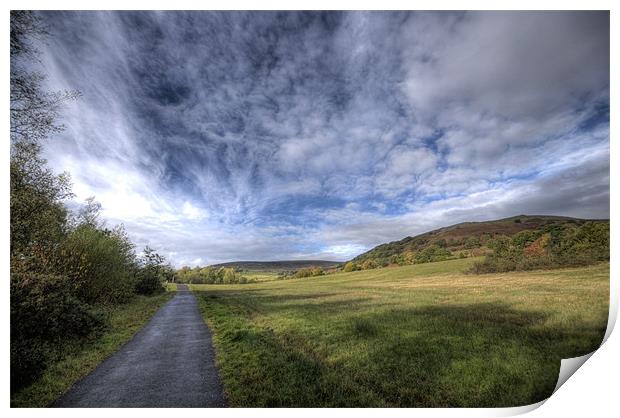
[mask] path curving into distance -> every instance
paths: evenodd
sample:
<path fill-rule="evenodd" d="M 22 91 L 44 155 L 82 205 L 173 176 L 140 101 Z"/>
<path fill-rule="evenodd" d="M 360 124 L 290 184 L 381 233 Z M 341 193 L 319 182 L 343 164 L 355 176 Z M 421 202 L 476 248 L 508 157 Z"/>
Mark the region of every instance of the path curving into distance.
<path fill-rule="evenodd" d="M 98 366 L 94 371 L 78 382 L 66 393 L 54 403 L 53 407 L 223 407 L 227 405 L 215 363 L 210 331 L 203 320 L 195 297 L 186 285 L 178 285 L 178 290 L 174 298 L 157 311 L 145 327 L 117 352 Z"/>

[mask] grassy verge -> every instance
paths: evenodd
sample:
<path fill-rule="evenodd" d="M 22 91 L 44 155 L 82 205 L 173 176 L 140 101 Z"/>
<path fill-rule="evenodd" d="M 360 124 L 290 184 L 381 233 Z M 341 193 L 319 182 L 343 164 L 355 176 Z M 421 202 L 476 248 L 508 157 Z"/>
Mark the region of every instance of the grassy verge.
<path fill-rule="evenodd" d="M 77 381 L 89 373 L 104 360 L 119 349 L 123 344 L 130 340 L 133 336 L 152 316 L 162 305 L 173 297 L 174 293 L 170 291 L 156 296 L 138 296 L 129 303 L 105 308 L 109 321 L 109 327 L 100 337 L 81 346 L 67 347 L 67 354 L 65 358 L 49 367 L 40 378 L 30 385 L 11 395 L 11 407 L 45 407 L 54 401 Z"/>
<path fill-rule="evenodd" d="M 167 292 L 173 292 L 177 290 L 177 284 L 175 283 L 168 282 L 164 284 Z"/>
<path fill-rule="evenodd" d="M 462 273 L 474 260 L 466 259 L 393 268 L 338 274 L 298 280 L 274 281 L 236 286 L 191 285 L 199 298 L 204 316 L 213 330 L 218 364 L 229 400 L 233 406 L 518 406 L 542 400 L 551 394 L 556 382 L 561 358 L 578 356 L 598 348 L 606 328 L 609 296 L 609 263 L 582 268 L 475 276 Z"/>

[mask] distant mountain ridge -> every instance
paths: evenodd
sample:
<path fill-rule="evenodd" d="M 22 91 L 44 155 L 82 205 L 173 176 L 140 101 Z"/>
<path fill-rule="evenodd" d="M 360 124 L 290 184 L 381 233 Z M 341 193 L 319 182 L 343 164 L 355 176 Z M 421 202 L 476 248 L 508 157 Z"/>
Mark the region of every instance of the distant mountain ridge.
<path fill-rule="evenodd" d="M 294 271 L 302 269 L 317 267 L 324 269 L 329 269 L 337 267 L 344 262 L 321 260 L 282 260 L 280 261 L 240 261 L 221 263 L 209 266 L 217 268 L 222 267 L 229 268 L 233 268 L 240 271 L 273 271 L 275 272 Z"/>
<path fill-rule="evenodd" d="M 410 263 L 418 257 L 427 258 L 426 260 L 416 262 L 432 261 L 458 256 L 465 257 L 482 255 L 489 251 L 485 244 L 491 239 L 499 235 L 512 236 L 524 230 L 535 230 L 550 225 L 558 225 L 570 223 L 581 225 L 586 222 L 609 222 L 609 220 L 595 219 L 585 219 L 557 216 L 533 215 L 518 215 L 512 217 L 489 221 L 473 222 L 465 222 L 441 228 L 411 237 L 379 245 L 368 251 L 354 258 L 350 261 L 357 264 L 370 263 L 375 263 L 380 265 Z"/>

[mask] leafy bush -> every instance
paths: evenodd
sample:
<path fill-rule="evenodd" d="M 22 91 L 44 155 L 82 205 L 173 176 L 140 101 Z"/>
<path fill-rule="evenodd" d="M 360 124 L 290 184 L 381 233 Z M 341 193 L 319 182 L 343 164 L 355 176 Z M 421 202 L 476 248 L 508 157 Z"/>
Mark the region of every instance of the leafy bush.
<path fill-rule="evenodd" d="M 165 288 L 164 283 L 172 280 L 173 275 L 173 271 L 171 267 L 165 263 L 165 258 L 147 246 L 144 251 L 143 255 L 139 261 L 140 266 L 136 273 L 135 290 L 137 294 L 150 295 L 164 292 Z"/>
<path fill-rule="evenodd" d="M 451 252 L 444 248 L 440 247 L 436 245 L 432 245 L 427 247 L 415 254 L 414 259 L 414 263 L 422 263 L 438 261 L 443 261 L 451 256 Z"/>
<path fill-rule="evenodd" d="M 494 251 L 487 255 L 484 261 L 475 263 L 470 272 L 478 274 L 496 272 L 504 272 L 518 270 L 528 270 L 540 268 L 554 268 L 587 265 L 602 261 L 609 260 L 609 222 L 587 222 L 581 225 L 567 223 L 563 225 L 549 225 L 535 231 L 522 231 L 511 238 L 503 236 L 496 238 L 489 242 L 489 247 Z"/>
<path fill-rule="evenodd" d="M 67 211 L 60 199 L 69 196 L 67 176 L 55 176 L 48 169 L 31 167 L 35 162 L 40 163 L 36 156 L 27 157 L 35 160 L 34 162 L 23 156 L 13 155 L 10 167 L 10 183 L 11 187 L 10 204 L 10 236 L 12 252 L 23 252 L 34 245 L 39 246 L 51 246 L 62 239 L 66 230 Z M 22 164 L 28 166 L 23 168 Z"/>
<path fill-rule="evenodd" d="M 346 272 L 350 272 L 354 271 L 359 270 L 359 268 L 357 264 L 353 262 L 347 262 L 343 268 L 343 271 Z"/>
<path fill-rule="evenodd" d="M 543 231 L 531 230 L 525 230 L 515 234 L 512 238 L 512 244 L 520 248 L 524 248 L 532 243 L 539 238 Z"/>
<path fill-rule="evenodd" d="M 238 279 L 234 269 L 230 268 L 225 268 L 223 274 L 223 283 L 228 284 L 237 283 Z"/>
<path fill-rule="evenodd" d="M 379 265 L 375 260 L 371 259 L 366 259 L 361 265 L 361 269 L 363 270 L 374 269 L 379 267 Z"/>
<path fill-rule="evenodd" d="M 233 268 L 228 268 L 222 267 L 218 268 L 212 267 L 198 267 L 192 268 L 185 266 L 178 270 L 174 274 L 176 281 L 191 284 L 244 284 L 253 282 L 254 281 L 243 276 Z"/>
<path fill-rule="evenodd" d="M 591 264 L 592 262 L 609 260 L 610 255 L 609 238 L 610 240 L 609 222 L 588 222 L 579 227 L 568 228 L 563 231 L 559 231 L 555 230 L 550 233 L 551 248 L 550 250 L 554 258 L 560 262 L 567 265 L 578 265 Z"/>
<path fill-rule="evenodd" d="M 132 245 L 122 228 L 108 229 L 100 229 L 93 225 L 87 224 L 82 224 L 69 233 L 65 241 L 61 243 L 56 264 L 56 270 L 69 278 L 77 295 L 84 301 L 90 303 L 116 303 L 126 301 L 132 297 L 134 289 L 135 257 Z"/>
<path fill-rule="evenodd" d="M 467 249 L 471 249 L 479 247 L 481 244 L 480 240 L 478 237 L 472 236 L 473 237 L 468 237 L 465 242 L 465 248 Z"/>
<path fill-rule="evenodd" d="M 293 277 L 298 278 L 313 277 L 320 276 L 325 274 L 324 270 L 318 267 L 312 267 L 310 268 L 304 268 L 297 271 L 293 276 Z"/>
<path fill-rule="evenodd" d="M 150 268 L 143 268 L 138 270 L 136 274 L 135 291 L 138 294 L 147 295 L 151 295 L 159 293 L 163 293 L 165 290 L 162 279 L 157 273 L 157 272 Z"/>
<path fill-rule="evenodd" d="M 28 272 L 30 273 L 14 273 L 11 277 L 10 321 L 11 327 L 11 390 L 13 391 L 31 382 L 42 373 L 50 362 L 62 354 L 62 348 L 70 343 L 88 336 L 102 329 L 104 322 L 103 317 L 93 312 L 89 306 L 73 296 L 70 282 L 66 277 Z"/>

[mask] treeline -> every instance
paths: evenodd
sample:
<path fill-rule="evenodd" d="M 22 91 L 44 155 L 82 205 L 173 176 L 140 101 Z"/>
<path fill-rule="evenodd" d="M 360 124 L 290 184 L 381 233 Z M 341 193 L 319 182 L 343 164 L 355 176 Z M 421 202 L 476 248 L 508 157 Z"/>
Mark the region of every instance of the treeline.
<path fill-rule="evenodd" d="M 290 275 L 294 278 L 300 278 L 315 277 L 325 275 L 326 273 L 322 268 L 318 267 L 312 267 L 308 268 L 304 268 L 300 269 Z"/>
<path fill-rule="evenodd" d="M 341 270 L 340 266 L 336 265 L 334 267 L 326 270 L 318 266 L 312 267 L 301 268 L 296 270 L 292 270 L 282 271 L 278 274 L 277 278 L 278 280 L 295 279 L 303 278 L 316 277 L 335 273 L 336 272 Z"/>
<path fill-rule="evenodd" d="M 198 266 L 193 268 L 188 266 L 185 266 L 175 272 L 174 277 L 174 281 L 179 283 L 196 284 L 239 284 L 256 283 L 255 279 L 244 276 L 242 272 L 230 267 L 224 267 L 212 266 L 202 267 Z M 277 279 L 281 279 L 303 278 L 320 276 L 330 273 L 319 267 L 308 267 L 295 270 L 279 272 Z M 329 272 L 337 271 L 334 269 Z"/>
<path fill-rule="evenodd" d="M 529 230 L 520 232 L 511 237 L 506 236 L 496 237 L 487 244 L 493 251 L 481 262 L 476 262 L 469 272 L 478 274 L 485 273 L 565 267 L 590 265 L 602 261 L 608 261 L 610 257 L 610 249 L 609 244 L 610 232 L 608 220 L 597 222 L 587 222 L 581 225 L 568 223 L 559 225 L 549 225 L 537 230 Z"/>
<path fill-rule="evenodd" d="M 174 276 L 175 281 L 179 283 L 196 284 L 246 284 L 254 281 L 242 275 L 233 268 L 221 267 L 196 267 L 192 268 L 184 265 L 181 269 L 177 270 Z"/>
<path fill-rule="evenodd" d="M 397 242 L 379 245 L 370 251 L 357 257 L 350 261 L 349 271 L 364 270 L 393 265 L 401 266 L 431 262 L 482 255 L 487 242 L 494 238 L 492 234 L 482 234 L 478 236 L 455 238 L 433 238 L 428 233 L 414 238 L 409 237 Z"/>
<path fill-rule="evenodd" d="M 398 254 L 394 254 L 388 257 L 368 258 L 359 261 L 353 260 L 346 263 L 343 268 L 344 273 L 353 271 L 374 269 L 391 265 L 397 265 L 401 266 L 415 264 L 440 261 L 444 261 L 449 259 L 458 257 L 463 258 L 469 253 L 461 251 L 456 255 L 446 248 L 445 242 L 439 244 L 435 243 L 422 248 L 418 251 L 408 251 Z"/>
<path fill-rule="evenodd" d="M 165 291 L 163 283 L 172 278 L 173 270 L 162 257 L 148 247 L 138 255 L 122 226 L 108 227 L 98 218 L 101 207 L 91 197 L 77 214 L 70 212 L 63 202 L 72 195 L 68 174 L 55 175 L 41 156 L 42 140 L 63 129 L 56 121 L 61 104 L 78 96 L 75 92 L 45 92 L 41 87 L 43 75 L 29 70 L 28 61 L 34 60 L 38 52 L 31 40 L 46 35 L 36 16 L 31 12 L 13 11 L 10 24 L 11 80 L 10 114 L 11 118 L 10 195 L 10 264 L 11 388 L 12 392 L 30 383 L 42 373 L 50 363 L 62 358 L 65 348 L 95 336 L 106 327 L 106 318 L 102 313 L 106 305 L 125 303 L 138 294 L 147 295 Z"/>

